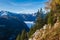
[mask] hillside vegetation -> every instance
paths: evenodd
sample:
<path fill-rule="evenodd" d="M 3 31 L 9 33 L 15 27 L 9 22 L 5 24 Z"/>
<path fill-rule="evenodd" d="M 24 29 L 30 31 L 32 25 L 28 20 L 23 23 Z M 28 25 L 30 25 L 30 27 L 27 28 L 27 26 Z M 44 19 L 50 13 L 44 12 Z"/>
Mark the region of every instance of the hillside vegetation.
<path fill-rule="evenodd" d="M 36 30 L 36 31 L 31 37 L 29 40 L 60 40 L 60 22 L 56 22 L 52 28 L 49 28 L 50 24 L 49 27 L 47 24 L 45 30 L 44 28 L 45 26 L 42 28 L 38 30 Z"/>
<path fill-rule="evenodd" d="M 46 6 L 46 10 L 49 10 L 50 9 L 50 12 L 48 12 L 45 18 L 43 23 L 44 23 L 44 25 L 42 24 L 41 28 L 40 26 L 36 26 L 36 29 L 37 27 L 40 27 L 39 29 L 36 30 L 34 33 L 30 36 L 29 40 L 60 40 L 60 0 L 49 0 L 49 2 L 46 3 L 48 5 Z M 38 22 L 39 25 L 40 25 L 41 23 L 39 24 L 39 22 Z M 38 20 L 38 19 L 37 20 Z M 40 21 L 40 20 L 39 20 Z M 37 22 L 36 23 L 37 23 Z"/>
<path fill-rule="evenodd" d="M 60 40 L 60 0 L 50 0 L 45 4 L 48 6 L 45 7 L 47 11 L 50 10 L 50 11 L 46 13 L 46 16 L 41 15 L 42 13 L 43 15 L 43 13 L 42 9 L 38 10 L 36 17 L 35 23 L 31 29 L 30 30 L 27 37 L 30 39 L 28 40 Z M 21 40 L 25 40 L 26 36 L 24 39 Z"/>

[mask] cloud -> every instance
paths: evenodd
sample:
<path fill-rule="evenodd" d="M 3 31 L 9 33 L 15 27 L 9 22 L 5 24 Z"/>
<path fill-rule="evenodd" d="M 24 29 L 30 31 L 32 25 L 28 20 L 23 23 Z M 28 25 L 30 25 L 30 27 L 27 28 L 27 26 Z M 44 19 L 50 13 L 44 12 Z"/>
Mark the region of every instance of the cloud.
<path fill-rule="evenodd" d="M 22 2 L 18 3 L 14 2 L 11 2 L 9 3 L 13 6 L 17 6 L 24 7 L 35 6 L 36 4 L 36 6 L 44 4 L 43 2 Z"/>
<path fill-rule="evenodd" d="M 43 8 L 44 6 L 44 2 L 37 0 L 38 1 L 34 0 L 29 1 L 27 0 L 28 1 L 23 0 L 25 1 L 21 0 L 4 0 L 6 1 L 2 0 L 3 1 L 0 0 L 0 9 L 8 10 L 11 11 L 16 12 L 20 13 L 18 12 L 23 13 L 32 13 L 36 12 L 39 8 Z M 22 1 L 23 1 L 23 2 L 22 3 Z"/>
<path fill-rule="evenodd" d="M 10 4 L 18 9 L 17 12 L 20 13 L 33 13 L 37 12 L 38 9 L 43 7 L 44 6 L 43 3 L 39 2 L 29 2 L 23 3 L 25 2 L 21 3 L 10 2 Z"/>
<path fill-rule="evenodd" d="M 31 3 L 18 3 L 10 2 L 11 5 L 16 6 L 22 6 L 20 7 L 25 6 L 26 7 L 27 6 L 31 6 L 33 4 Z"/>
<path fill-rule="evenodd" d="M 36 10 L 28 9 L 30 10 L 26 9 L 24 10 L 19 11 L 19 13 L 27 13 L 25 14 L 30 13 L 34 13 L 35 11 Z"/>

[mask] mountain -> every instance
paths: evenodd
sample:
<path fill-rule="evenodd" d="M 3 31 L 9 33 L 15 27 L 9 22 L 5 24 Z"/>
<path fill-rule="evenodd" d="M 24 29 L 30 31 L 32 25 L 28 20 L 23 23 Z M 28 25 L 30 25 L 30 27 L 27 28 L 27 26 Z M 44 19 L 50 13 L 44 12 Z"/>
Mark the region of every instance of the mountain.
<path fill-rule="evenodd" d="M 23 17 L 16 13 L 11 12 L 7 11 L 0 11 L 0 16 L 8 16 L 17 18 L 22 21 L 23 21 Z"/>
<path fill-rule="evenodd" d="M 19 14 L 7 11 L 0 11 L 0 16 L 5 16 L 3 15 L 7 16 L 16 17 L 20 20 L 25 21 L 35 21 L 36 15 L 32 14 L 27 14 L 19 13 Z"/>
<path fill-rule="evenodd" d="M 10 16 L 10 17 L 18 18 L 20 21 L 26 21 L 26 22 L 29 21 L 29 22 L 35 22 L 36 18 L 37 18 L 37 13 L 32 13 L 32 14 L 29 14 L 29 13 L 27 14 L 26 13 L 24 14 L 24 13 L 19 13 L 19 14 L 18 13 L 13 13 L 14 12 L 4 11 L 4 10 L 0 11 L 0 18 L 1 16 Z M 42 18 L 46 16 L 46 14 L 41 13 L 41 15 L 40 15 Z M 33 25 L 30 23 L 29 24 L 27 23 L 26 24 L 28 24 L 28 25 L 26 26 L 31 27 Z M 27 26 L 30 25 L 30 26 Z"/>
<path fill-rule="evenodd" d="M 25 29 L 28 33 L 29 29 L 25 23 L 17 18 L 12 16 L 8 16 L 4 15 L 5 16 L 1 16 L 0 19 L 0 40 L 15 40 L 15 39 L 19 32 L 20 33 L 23 32 L 21 31 Z"/>
<path fill-rule="evenodd" d="M 36 17 L 36 15 L 32 14 L 19 14 L 23 17 L 24 21 L 35 21 Z"/>
<path fill-rule="evenodd" d="M 28 33 L 29 29 L 25 23 L 23 22 L 26 21 L 31 21 L 29 22 L 37 20 L 36 19 L 36 13 L 34 14 L 23 14 L 21 13 L 19 14 L 7 11 L 0 11 L 0 40 L 15 40 L 15 39 L 19 32 L 20 34 L 24 28 Z M 41 14 L 42 18 L 45 14 Z"/>
<path fill-rule="evenodd" d="M 25 21 L 35 21 L 37 16 L 36 17 L 37 13 L 28 14 L 30 13 L 26 14 L 22 13 L 17 14 L 19 13 L 15 13 L 7 11 L 0 11 L 0 16 L 5 16 L 3 15 L 7 16 L 16 17 L 20 20 Z M 42 12 L 40 16 L 43 17 L 41 18 L 45 17 L 46 14 L 42 14 Z"/>

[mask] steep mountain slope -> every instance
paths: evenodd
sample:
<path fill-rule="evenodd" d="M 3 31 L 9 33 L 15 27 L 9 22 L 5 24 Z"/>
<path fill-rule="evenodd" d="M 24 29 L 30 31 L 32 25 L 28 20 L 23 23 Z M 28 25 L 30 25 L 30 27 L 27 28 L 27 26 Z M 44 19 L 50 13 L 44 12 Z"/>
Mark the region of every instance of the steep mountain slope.
<path fill-rule="evenodd" d="M 35 21 L 36 17 L 36 14 L 35 16 L 32 14 L 20 14 L 23 18 L 25 21 Z"/>
<path fill-rule="evenodd" d="M 19 32 L 20 34 L 22 30 L 25 29 L 28 33 L 29 29 L 25 23 L 17 18 L 9 16 L 1 16 L 0 19 L 0 40 L 15 40 L 15 39 Z"/>
<path fill-rule="evenodd" d="M 60 40 L 60 22 L 56 22 L 52 28 L 48 28 L 50 27 L 50 25 L 46 25 L 42 28 L 41 29 L 36 31 L 29 40 Z M 46 28 L 46 29 L 45 30 L 45 28 Z"/>

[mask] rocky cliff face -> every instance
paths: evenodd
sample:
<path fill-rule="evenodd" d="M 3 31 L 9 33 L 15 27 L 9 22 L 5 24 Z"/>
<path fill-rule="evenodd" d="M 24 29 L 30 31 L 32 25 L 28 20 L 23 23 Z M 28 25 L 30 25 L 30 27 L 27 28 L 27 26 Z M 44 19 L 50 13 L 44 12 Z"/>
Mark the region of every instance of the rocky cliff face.
<path fill-rule="evenodd" d="M 56 22 L 53 26 L 52 28 L 52 26 L 48 24 L 43 26 L 44 27 L 38 30 L 36 30 L 36 32 L 31 36 L 32 37 L 28 39 L 31 40 L 60 40 L 60 22 Z"/>

